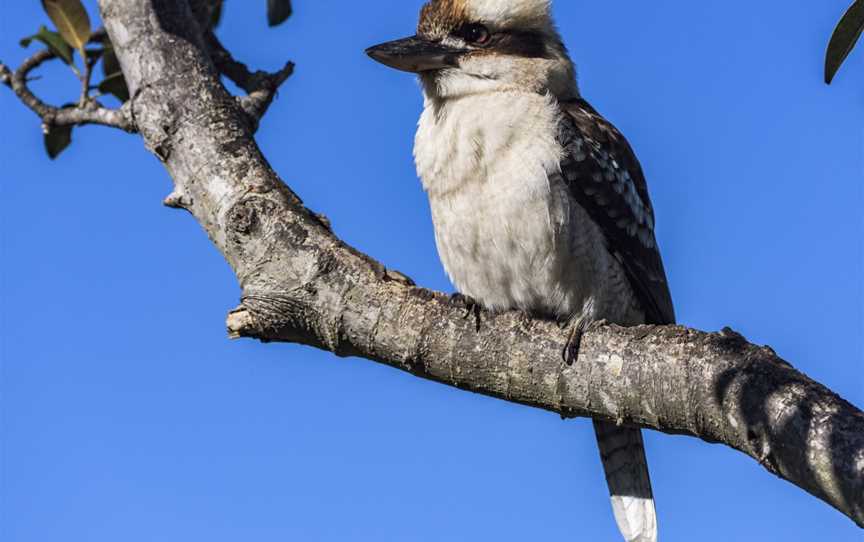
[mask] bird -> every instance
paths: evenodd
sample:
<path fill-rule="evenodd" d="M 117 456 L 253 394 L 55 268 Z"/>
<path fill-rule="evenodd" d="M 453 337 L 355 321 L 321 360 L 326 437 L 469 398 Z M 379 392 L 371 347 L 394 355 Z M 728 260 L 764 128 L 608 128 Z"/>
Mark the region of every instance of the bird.
<path fill-rule="evenodd" d="M 367 48 L 369 57 L 389 67 L 418 75 L 424 103 L 415 138 L 414 155 L 417 173 L 428 196 L 439 257 L 460 298 L 494 312 L 513 310 L 556 321 L 570 329 L 572 352 L 562 363 L 578 363 L 578 343 L 590 324 L 604 321 L 625 326 L 675 323 L 675 312 L 655 233 L 655 217 L 642 168 L 625 136 L 581 96 L 574 66 L 554 20 L 550 0 L 431 0 L 423 5 L 415 35 Z M 627 542 L 657 541 L 657 519 L 641 429 L 612 421 L 594 420 L 593 424 L 618 529 Z"/>

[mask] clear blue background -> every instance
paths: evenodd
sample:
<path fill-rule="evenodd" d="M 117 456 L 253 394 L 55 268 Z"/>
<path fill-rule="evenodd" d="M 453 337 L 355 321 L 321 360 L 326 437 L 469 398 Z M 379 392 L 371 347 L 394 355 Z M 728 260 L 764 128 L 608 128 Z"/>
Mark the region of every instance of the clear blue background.
<path fill-rule="evenodd" d="M 617 540 L 589 424 L 453 390 L 362 360 L 342 360 L 305 347 L 227 340 L 223 321 L 240 293 L 227 266 L 189 215 L 161 207 L 171 180 L 137 137 L 96 127 L 75 131 L 75 145 L 55 163 L 45 158 L 36 117 L 0 87 L 2 286 L 2 460 L 0 538 L 3 542 L 226 541 L 330 541 Z M 856 404 L 864 407 L 864 298 L 862 294 L 864 150 L 864 53 L 856 51 L 831 88 L 821 83 L 823 48 L 848 0 L 763 2 L 559 1 L 555 9 L 566 41 L 579 66 L 583 93 L 627 134 L 645 166 L 659 218 L 659 235 L 681 323 L 712 331 L 729 324 L 755 341 L 772 345 L 783 357 Z M 329 2 L 296 0 L 297 16 L 275 31 L 264 25 L 264 1 L 228 0 L 222 36 L 238 57 L 256 67 L 275 68 L 291 57 L 299 66 L 263 124 L 258 140 L 274 166 L 312 208 L 327 214 L 345 240 L 432 288 L 450 289 L 437 260 L 427 204 L 414 174 L 411 139 L 422 101 L 413 78 L 378 66 L 362 55 L 368 45 L 413 32 L 420 0 Z M 664 541 L 861 541 L 862 533 L 848 519 L 802 491 L 773 477 L 743 454 L 688 438 L 648 433 L 647 442 Z M 0 18 L 0 59 L 16 66 L 25 56 L 16 41 L 47 21 L 36 2 L 4 1 Z M 33 87 L 58 104 L 74 99 L 77 84 L 62 66 L 51 66 Z"/>

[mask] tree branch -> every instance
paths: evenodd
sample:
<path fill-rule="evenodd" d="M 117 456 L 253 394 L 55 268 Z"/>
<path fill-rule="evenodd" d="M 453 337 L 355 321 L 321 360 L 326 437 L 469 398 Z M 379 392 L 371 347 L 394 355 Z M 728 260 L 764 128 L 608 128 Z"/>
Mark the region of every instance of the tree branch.
<path fill-rule="evenodd" d="M 729 329 L 714 335 L 677 326 L 624 328 L 607 325 L 595 325 L 583 338 L 578 360 L 570 366 L 561 360 L 567 336 L 556 324 L 515 313 L 484 315 L 481 329 L 445 296 L 413 286 L 410 281 L 344 244 L 274 173 L 256 145 L 244 111 L 223 86 L 188 3 L 174 0 L 100 0 L 101 11 L 134 97 L 130 106 L 146 145 L 162 160 L 177 186 L 166 202 L 190 211 L 230 263 L 243 290 L 242 305 L 227 318 L 231 336 L 302 343 L 343 355 L 364 357 L 448 385 L 572 416 L 588 416 L 721 442 L 754 458 L 766 469 L 812 493 L 864 526 L 864 413 L 778 358 L 771 349 L 752 345 Z M 239 68 L 223 58 L 216 61 L 225 73 Z M 234 74 L 241 82 L 249 73 Z"/>
<path fill-rule="evenodd" d="M 279 88 L 294 72 L 294 63 L 289 61 L 281 70 L 271 73 L 261 71 L 251 72 L 246 65 L 234 59 L 230 52 L 224 47 L 212 30 L 206 33 L 207 45 L 210 51 L 211 58 L 219 72 L 224 75 L 240 88 L 247 92 L 247 96 L 239 99 L 241 107 L 252 120 L 257 130 L 257 124 L 265 114 L 274 99 Z"/>
<path fill-rule="evenodd" d="M 135 127 L 128 109 L 125 105 L 118 110 L 103 107 L 94 100 L 87 98 L 87 90 L 82 90 L 81 102 L 76 106 L 58 108 L 47 104 L 40 99 L 29 89 L 28 82 L 29 74 L 46 62 L 57 57 L 48 49 L 37 52 L 24 61 L 14 73 L 6 64 L 0 63 L 0 82 L 8 86 L 24 104 L 39 116 L 45 126 L 69 126 L 93 124 L 118 128 L 127 132 L 135 132 Z M 89 76 L 92 66 L 86 66 L 87 74 L 82 82 L 82 86 L 89 87 Z"/>

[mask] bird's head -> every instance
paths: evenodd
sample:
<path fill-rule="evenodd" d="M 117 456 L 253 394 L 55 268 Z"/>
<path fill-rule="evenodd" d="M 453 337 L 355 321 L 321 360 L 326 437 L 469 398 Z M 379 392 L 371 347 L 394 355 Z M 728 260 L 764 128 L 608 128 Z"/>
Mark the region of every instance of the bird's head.
<path fill-rule="evenodd" d="M 375 60 L 395 69 L 419 74 L 427 97 L 435 99 L 446 99 L 472 94 L 502 91 L 523 91 L 552 94 L 562 99 L 572 98 L 578 94 L 573 67 L 552 19 L 549 0 L 431 0 L 422 8 L 416 36 L 385 43 L 367 49 L 367 54 Z"/>

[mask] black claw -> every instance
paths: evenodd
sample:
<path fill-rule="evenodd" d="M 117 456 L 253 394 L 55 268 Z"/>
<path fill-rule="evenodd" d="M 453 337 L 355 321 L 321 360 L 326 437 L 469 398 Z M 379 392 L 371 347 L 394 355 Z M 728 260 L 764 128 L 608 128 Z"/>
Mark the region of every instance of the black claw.
<path fill-rule="evenodd" d="M 481 316 L 483 308 L 479 303 L 470 296 L 466 296 L 460 293 L 455 293 L 450 296 L 451 302 L 455 305 L 466 310 L 464 317 L 465 319 L 472 315 L 475 319 L 476 331 L 479 332 L 481 328 Z"/>
<path fill-rule="evenodd" d="M 468 296 L 462 294 L 457 292 L 450 295 L 450 299 L 451 303 L 462 308 L 469 308 L 478 304 L 472 297 Z"/>
<path fill-rule="evenodd" d="M 562 355 L 563 360 L 569 367 L 577 360 L 584 331 L 581 325 L 577 324 L 577 325 L 572 326 L 567 343 L 564 348 Z"/>

